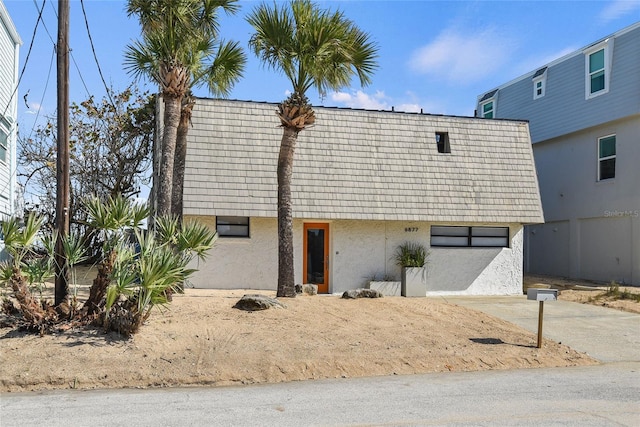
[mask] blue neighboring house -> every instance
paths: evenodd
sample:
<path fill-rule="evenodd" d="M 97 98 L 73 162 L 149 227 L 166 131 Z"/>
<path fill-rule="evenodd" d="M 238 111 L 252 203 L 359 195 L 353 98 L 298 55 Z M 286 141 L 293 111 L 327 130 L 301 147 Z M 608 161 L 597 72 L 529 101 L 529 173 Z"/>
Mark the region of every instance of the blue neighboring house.
<path fill-rule="evenodd" d="M 546 223 L 527 226 L 525 236 L 525 272 L 553 275 L 607 282 L 614 280 L 620 283 L 640 285 L 640 21 L 550 63 L 545 64 L 514 80 L 480 94 L 477 99 L 477 117 L 523 119 L 529 120 L 534 154 Z"/>

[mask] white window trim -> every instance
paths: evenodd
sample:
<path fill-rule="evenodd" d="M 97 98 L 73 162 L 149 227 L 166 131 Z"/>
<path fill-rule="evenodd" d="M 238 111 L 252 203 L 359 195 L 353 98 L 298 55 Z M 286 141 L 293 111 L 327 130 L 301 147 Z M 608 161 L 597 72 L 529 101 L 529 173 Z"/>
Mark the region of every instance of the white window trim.
<path fill-rule="evenodd" d="M 615 171 L 613 178 L 606 178 L 602 179 L 600 175 L 601 173 L 601 169 L 600 165 L 602 161 L 606 160 L 615 159 L 617 158 L 617 135 L 615 133 L 603 136 L 597 138 L 597 182 L 606 181 L 613 181 L 615 178 Z M 601 141 L 605 139 L 612 137 L 616 137 L 616 154 L 609 156 L 600 158 L 600 149 Z"/>
<path fill-rule="evenodd" d="M 601 42 L 588 48 L 583 51 L 585 59 L 585 99 L 591 99 L 609 92 L 610 86 L 610 81 L 612 69 L 612 63 L 614 38 L 609 38 Z M 590 55 L 604 48 L 604 66 L 605 80 L 604 89 L 594 93 L 591 93 L 591 81 L 589 69 L 589 59 Z"/>
<path fill-rule="evenodd" d="M 486 104 L 493 103 L 493 106 L 492 111 L 493 115 L 492 118 L 496 119 L 497 102 L 496 98 L 492 97 L 482 102 L 479 107 L 480 117 L 485 118 L 484 113 L 484 107 Z"/>
<path fill-rule="evenodd" d="M 491 93 L 491 91 L 487 93 L 483 96 L 478 97 L 478 103 L 477 101 L 478 109 L 476 112 L 477 117 L 485 118 L 484 113 L 484 106 L 490 103 L 493 103 L 493 107 L 492 111 L 494 120 L 496 118 L 497 106 L 497 101 L 499 90 L 495 89 L 492 96 L 490 98 L 482 99 Z"/>
<path fill-rule="evenodd" d="M 533 99 L 535 100 L 544 97 L 546 92 L 546 86 L 547 70 L 545 70 L 542 75 L 539 76 L 533 79 Z M 541 94 L 537 95 L 537 83 L 541 82 Z"/>

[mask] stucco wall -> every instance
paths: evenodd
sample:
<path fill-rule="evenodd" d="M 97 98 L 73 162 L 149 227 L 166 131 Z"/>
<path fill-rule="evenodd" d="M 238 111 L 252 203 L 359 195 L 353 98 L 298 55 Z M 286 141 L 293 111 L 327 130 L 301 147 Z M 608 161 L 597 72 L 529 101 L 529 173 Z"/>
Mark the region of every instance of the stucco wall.
<path fill-rule="evenodd" d="M 524 264 L 528 266 L 528 270 L 540 274 L 568 277 L 570 273 L 570 258 L 569 254 L 570 246 L 570 225 L 569 221 L 553 221 L 543 224 L 526 227 L 527 239 L 526 243 L 527 253 L 527 259 Z"/>
<path fill-rule="evenodd" d="M 539 179 L 542 203 L 547 224 L 528 227 L 528 272 L 549 274 L 608 282 L 612 280 L 640 285 L 640 173 L 640 169 L 637 164 L 640 157 L 640 114 L 631 117 L 537 144 L 533 147 Z M 598 152 L 598 138 L 616 134 L 616 173 L 615 178 L 597 182 Z"/>
<path fill-rule="evenodd" d="M 513 295 L 522 294 L 523 258 L 523 227 L 519 225 L 510 225 L 510 248 L 431 248 L 427 273 L 427 290 L 429 295 L 445 294 L 450 295 L 456 294 L 475 295 Z"/>
<path fill-rule="evenodd" d="M 430 223 L 392 221 L 330 221 L 329 292 L 336 293 L 365 286 L 374 277 L 393 277 L 399 280 L 401 271 L 394 263 L 394 254 L 397 246 L 404 241 L 422 242 L 428 248 Z M 511 225 L 511 248 L 431 248 L 428 263 L 428 294 L 516 294 L 522 292 L 522 226 Z M 251 239 L 219 238 L 205 263 L 193 263 L 193 267 L 199 269 L 192 279 L 193 286 L 200 288 L 232 289 L 237 288 L 275 290 L 277 285 L 277 244 L 276 219 L 251 218 Z M 294 220 L 295 281 L 300 284 L 302 279 L 302 234 L 304 222 L 319 222 Z M 211 228 L 215 228 L 215 217 L 197 217 Z"/>

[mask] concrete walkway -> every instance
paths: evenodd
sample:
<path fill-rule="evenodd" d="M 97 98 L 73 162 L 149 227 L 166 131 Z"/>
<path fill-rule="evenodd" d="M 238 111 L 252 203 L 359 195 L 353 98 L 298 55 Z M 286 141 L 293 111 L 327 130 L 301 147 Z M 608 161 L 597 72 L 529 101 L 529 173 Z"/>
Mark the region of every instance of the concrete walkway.
<path fill-rule="evenodd" d="M 621 362 L 640 361 L 640 315 L 592 305 L 563 301 L 553 301 L 544 303 L 543 328 L 543 337 L 566 345 L 578 351 L 586 353 L 602 362 Z M 539 306 L 538 302 L 529 300 L 524 296 L 489 297 L 483 296 L 448 296 L 436 297 L 447 302 L 475 309 L 515 324 L 537 334 Z"/>

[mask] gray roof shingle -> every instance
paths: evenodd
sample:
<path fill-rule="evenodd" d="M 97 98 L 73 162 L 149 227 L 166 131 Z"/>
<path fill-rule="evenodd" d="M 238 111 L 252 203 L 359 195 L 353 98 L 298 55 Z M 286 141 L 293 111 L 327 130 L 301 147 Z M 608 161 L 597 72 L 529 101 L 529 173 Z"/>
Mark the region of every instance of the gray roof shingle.
<path fill-rule="evenodd" d="M 406 113 L 316 107 L 316 125 L 298 134 L 292 185 L 294 218 L 327 219 L 408 220 L 440 222 L 538 223 L 543 221 L 538 185 L 527 122 Z M 277 207 L 276 165 L 282 133 L 274 104 L 239 101 L 198 99 L 193 113 L 185 175 L 184 208 L 186 215 L 220 215 L 276 217 Z M 448 132 L 451 153 L 438 153 L 435 132 Z"/>

